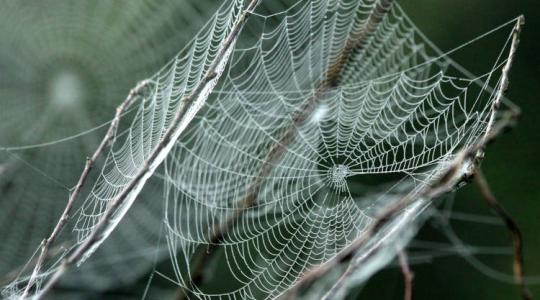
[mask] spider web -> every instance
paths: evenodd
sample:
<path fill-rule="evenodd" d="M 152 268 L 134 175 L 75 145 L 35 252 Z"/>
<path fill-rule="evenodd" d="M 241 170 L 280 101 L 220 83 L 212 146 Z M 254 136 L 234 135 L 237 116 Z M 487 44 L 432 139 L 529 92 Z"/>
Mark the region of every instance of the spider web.
<path fill-rule="evenodd" d="M 498 86 L 498 74 L 505 61 L 499 57 L 490 71 L 479 77 L 449 75 L 452 62 L 445 56 L 433 56 L 437 51 L 424 43 L 416 28 L 396 5 L 382 19 L 345 61 L 336 84 L 326 82 L 330 71 L 341 55 L 355 29 L 369 26 L 379 1 L 322 0 L 299 2 L 283 12 L 267 15 L 253 13 L 239 44 L 232 53 L 223 77 L 213 92 L 205 95 L 180 128 L 185 128 L 175 144 L 163 152 L 164 165 L 165 233 L 175 277 L 171 279 L 196 298 L 275 298 L 287 291 L 302 275 L 334 257 L 366 231 L 383 209 L 407 195 L 414 195 L 441 177 L 462 149 L 477 142 L 485 134 L 491 117 L 494 94 L 486 86 Z M 120 132 L 100 174 L 75 220 L 74 230 L 79 245 L 88 238 L 114 198 L 131 182 L 159 143 L 175 112 L 183 107 L 182 97 L 194 89 L 214 59 L 240 10 L 240 3 L 231 1 L 224 5 L 184 51 L 152 77 L 139 100 L 133 123 Z M 354 262 L 358 267 L 353 281 L 361 282 L 390 259 L 410 238 L 421 213 L 429 204 L 429 199 L 420 198 L 356 254 Z M 192 273 L 207 249 L 220 252 L 232 283 L 220 291 L 204 290 Z M 139 193 L 137 188 L 114 216 L 100 240 L 105 240 L 127 211 Z M 45 280 L 58 266 L 59 260 L 40 278 Z M 384 255 L 369 256 L 374 248 L 382 248 Z M 160 159 L 150 170 L 159 167 Z"/>

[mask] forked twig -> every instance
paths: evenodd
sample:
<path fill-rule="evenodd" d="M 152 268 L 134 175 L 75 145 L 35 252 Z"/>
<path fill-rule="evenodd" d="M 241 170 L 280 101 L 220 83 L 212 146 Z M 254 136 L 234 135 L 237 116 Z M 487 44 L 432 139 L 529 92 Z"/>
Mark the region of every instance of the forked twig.
<path fill-rule="evenodd" d="M 489 207 L 493 209 L 498 216 L 502 219 L 510 232 L 512 237 L 514 250 L 513 269 L 514 277 L 515 281 L 519 288 L 523 300 L 532 300 L 532 296 L 525 283 L 523 251 L 523 241 L 522 234 L 516 222 L 498 202 L 493 194 L 485 177 L 481 169 L 478 168 L 474 177 L 474 181 L 479 189 L 483 198 Z"/>
<path fill-rule="evenodd" d="M 306 272 L 286 293 L 287 298 L 293 298 L 301 291 L 326 274 L 336 266 L 348 262 L 354 257 L 356 252 L 368 243 L 371 238 L 390 222 L 404 209 L 416 200 L 423 198 L 430 199 L 435 198 L 453 190 L 456 185 L 472 177 L 483 156 L 483 151 L 487 144 L 492 141 L 515 122 L 520 112 L 512 109 L 504 113 L 499 121 L 494 120 L 502 98 L 508 87 L 508 76 L 519 42 L 519 35 L 525 19 L 520 15 L 512 33 L 512 40 L 507 61 L 503 68 L 499 87 L 495 94 L 488 124 L 486 128 L 486 133 L 475 143 L 457 153 L 454 160 L 436 181 L 426 186 L 416 194 L 410 193 L 388 206 L 360 236 L 332 258 L 324 263 Z"/>
<path fill-rule="evenodd" d="M 180 126 L 184 120 L 186 115 L 198 98 L 209 85 L 211 83 L 217 81 L 223 71 L 223 67 L 227 62 L 233 46 L 243 26 L 252 12 L 258 4 L 260 0 L 252 0 L 240 15 L 218 51 L 214 60 L 203 77 L 189 95 L 183 97 L 181 101 L 184 105 L 175 114 L 170 126 L 165 132 L 160 142 L 156 145 L 151 154 L 144 162 L 140 170 L 123 190 L 112 200 L 101 218 L 85 241 L 68 257 L 64 260 L 60 266 L 52 275 L 41 291 L 35 298 L 39 299 L 49 291 L 59 280 L 66 271 L 74 264 L 86 255 L 100 240 L 101 231 L 106 228 L 107 225 L 120 205 L 130 196 L 131 192 L 137 189 L 154 171 L 153 167 L 164 150 L 170 147 L 182 130 Z M 65 223 L 64 218 L 59 221 Z"/>
<path fill-rule="evenodd" d="M 106 148 L 112 144 L 118 128 L 120 120 L 124 112 L 129 108 L 136 98 L 149 83 L 149 81 L 145 80 L 140 82 L 131 90 L 126 98 L 116 109 L 115 115 L 104 137 L 91 157 L 87 157 L 84 169 L 68 200 L 67 204 L 60 218 L 49 237 L 45 239 L 41 242 L 41 249 L 39 257 L 35 265 L 29 280 L 22 295 L 23 300 L 27 295 L 34 284 L 37 276 L 48 254 L 50 246 L 54 243 L 58 235 L 62 230 L 69 218 L 72 208 L 86 181 L 94 164 Z"/>
<path fill-rule="evenodd" d="M 398 253 L 398 259 L 401 271 L 403 275 L 404 285 L 404 300 L 412 300 L 413 298 L 413 286 L 414 274 L 411 270 L 410 268 L 405 250 L 403 250 Z"/>
<path fill-rule="evenodd" d="M 287 148 L 294 140 L 299 126 L 303 124 L 313 112 L 327 91 L 339 85 L 341 78 L 342 71 L 354 52 L 365 47 L 367 39 L 375 32 L 383 18 L 391 7 L 394 0 L 379 0 L 375 6 L 366 23 L 361 22 L 355 26 L 349 35 L 347 40 L 336 59 L 334 59 L 327 69 L 324 78 L 315 89 L 315 93 L 306 100 L 298 111 L 293 117 L 293 121 L 277 142 L 272 145 L 259 171 L 250 184 L 247 192 L 239 202 L 241 207 L 223 223 L 218 224 L 210 230 L 209 247 L 199 254 L 194 263 L 190 274 L 191 280 L 188 286 L 182 288 L 177 295 L 178 299 L 183 299 L 188 295 L 190 288 L 203 282 L 204 270 L 227 233 L 234 227 L 245 212 L 256 204 L 258 195 L 265 180 L 269 175 L 278 161 L 282 158 Z"/>

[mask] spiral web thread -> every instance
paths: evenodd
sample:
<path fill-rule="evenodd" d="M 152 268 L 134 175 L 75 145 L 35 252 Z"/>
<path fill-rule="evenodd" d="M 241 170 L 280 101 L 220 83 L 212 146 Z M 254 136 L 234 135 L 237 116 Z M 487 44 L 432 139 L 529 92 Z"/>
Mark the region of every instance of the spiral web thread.
<path fill-rule="evenodd" d="M 275 298 L 291 287 L 303 274 L 330 259 L 360 235 L 382 209 L 407 194 L 414 194 L 441 176 L 459 150 L 478 141 L 485 133 L 494 96 L 486 87 L 499 85 L 497 75 L 505 61 L 500 57 L 489 72 L 477 78 L 446 75 L 451 62 L 446 56 L 433 57 L 415 28 L 396 4 L 362 45 L 348 60 L 341 72 L 339 85 L 321 91 L 318 87 L 332 63 L 339 57 L 355 25 L 366 25 L 378 1 L 320 0 L 299 2 L 285 11 L 270 15 L 254 14 L 247 25 L 245 36 L 254 35 L 256 43 L 246 42 L 234 50 L 225 75 L 203 109 L 188 126 L 165 160 L 164 184 L 166 238 L 175 275 L 173 281 L 197 298 Z M 197 84 L 212 61 L 241 6 L 238 2 L 230 2 L 208 24 L 185 50 L 153 77 L 142 95 L 134 121 L 127 130 L 121 131 L 98 179 L 76 219 L 75 231 L 78 243 L 84 242 L 106 209 L 108 204 L 131 180 L 170 124 L 171 117 L 182 104 L 178 100 Z M 208 292 L 193 283 L 191 273 L 200 251 L 218 246 L 234 282 L 223 292 Z M 389 243 L 387 257 L 391 258 L 396 244 L 403 244 L 411 234 L 400 236 L 401 229 L 411 227 L 417 217 L 429 204 L 427 199 L 420 199 L 403 213 L 402 221 L 387 229 L 399 243 Z M 135 198 L 136 192 L 111 221 L 110 231 L 118 223 Z M 216 228 L 233 223 L 228 232 L 215 241 Z M 384 182 L 376 186 L 363 183 L 369 177 Z M 57 264 L 40 276 L 45 278 Z M 317 99 L 306 107 L 306 99 Z M 381 262 L 369 270 L 381 268 Z M 291 131 L 292 137 L 283 139 Z"/>

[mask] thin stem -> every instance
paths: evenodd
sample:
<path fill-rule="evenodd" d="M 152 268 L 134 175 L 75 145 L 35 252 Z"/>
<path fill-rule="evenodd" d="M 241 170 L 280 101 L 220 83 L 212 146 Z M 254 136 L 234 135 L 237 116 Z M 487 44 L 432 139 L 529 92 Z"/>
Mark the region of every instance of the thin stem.
<path fill-rule="evenodd" d="M 202 94 L 204 90 L 219 79 L 227 62 L 232 50 L 232 46 L 235 42 L 243 26 L 252 12 L 258 4 L 260 0 L 251 0 L 250 4 L 246 8 L 239 17 L 218 51 L 214 60 L 208 69 L 205 75 L 189 95 L 186 96 L 180 101 L 185 104 L 176 112 L 171 124 L 164 134 L 160 142 L 156 145 L 148 159 L 144 161 L 142 167 L 125 188 L 113 199 L 101 218 L 94 228 L 92 232 L 86 239 L 60 266 L 53 274 L 45 285 L 43 289 L 35 298 L 39 299 L 49 292 L 69 268 L 82 258 L 100 242 L 102 238 L 100 234 L 107 226 L 120 205 L 129 197 L 133 197 L 132 192 L 138 189 L 153 172 L 160 163 L 164 152 L 171 148 L 183 129 L 181 125 L 185 120 L 187 114 L 194 104 L 200 104 L 204 103 L 205 99 L 198 99 Z"/>
<path fill-rule="evenodd" d="M 57 237 L 67 222 L 74 204 L 83 187 L 94 164 L 107 147 L 111 145 L 115 137 L 122 114 L 130 107 L 134 100 L 149 83 L 148 81 L 140 81 L 130 92 L 126 98 L 116 109 L 115 115 L 104 137 L 91 157 L 87 157 L 84 169 L 68 200 L 67 204 L 60 218 L 49 237 L 43 240 L 41 244 L 41 252 L 32 272 L 31 276 L 22 295 L 23 300 L 27 295 L 34 284 L 37 276 L 48 254 L 50 246 L 54 243 Z"/>
<path fill-rule="evenodd" d="M 398 253 L 398 259 L 401 271 L 403 275 L 404 285 L 404 300 L 412 300 L 413 298 L 413 287 L 414 273 L 412 272 L 408 263 L 408 259 L 405 250 L 403 250 Z"/>
<path fill-rule="evenodd" d="M 532 296 L 525 283 L 523 251 L 523 241 L 522 234 L 516 222 L 498 202 L 493 194 L 485 177 L 481 169 L 478 168 L 474 177 L 474 181 L 479 189 L 484 200 L 490 208 L 494 210 L 497 215 L 502 219 L 510 232 L 512 237 L 514 250 L 513 269 L 515 281 L 519 288 L 522 299 L 527 300 L 532 300 Z"/>
<path fill-rule="evenodd" d="M 509 73 L 513 63 L 514 58 L 518 48 L 521 30 L 525 23 L 525 19 L 523 15 L 518 17 L 516 24 L 513 29 L 512 34 L 512 40 L 509 52 L 507 61 L 503 68 L 501 72 L 501 76 L 499 89 L 496 92 L 494 100 L 492 106 L 492 113 L 488 122 L 486 132 L 486 136 L 491 131 L 491 127 L 494 125 L 495 121 L 496 113 L 500 106 L 505 93 L 507 91 L 509 84 Z"/>

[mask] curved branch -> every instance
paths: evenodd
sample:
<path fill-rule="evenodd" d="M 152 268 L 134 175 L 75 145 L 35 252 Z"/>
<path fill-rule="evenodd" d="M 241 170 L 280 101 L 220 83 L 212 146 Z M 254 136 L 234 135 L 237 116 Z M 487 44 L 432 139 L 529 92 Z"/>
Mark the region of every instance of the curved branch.
<path fill-rule="evenodd" d="M 513 270 L 515 281 L 519 288 L 522 299 L 527 300 L 532 300 L 532 296 L 525 283 L 523 251 L 523 241 L 522 234 L 516 222 L 498 202 L 493 194 L 485 177 L 481 169 L 479 167 L 476 173 L 475 172 L 474 180 L 480 191 L 483 198 L 489 207 L 493 209 L 498 216 L 502 219 L 510 232 L 513 240 L 514 250 Z"/>

